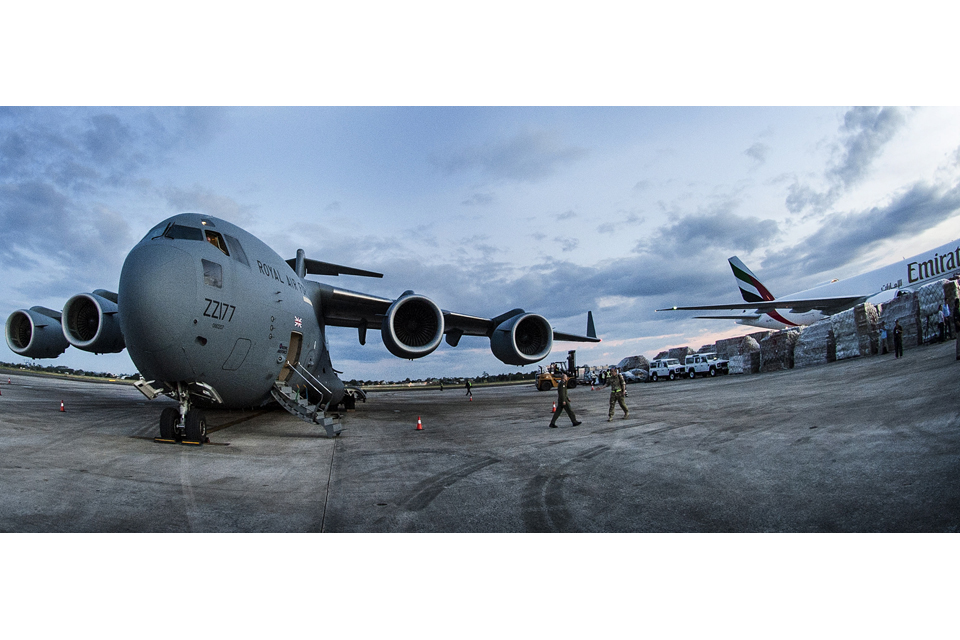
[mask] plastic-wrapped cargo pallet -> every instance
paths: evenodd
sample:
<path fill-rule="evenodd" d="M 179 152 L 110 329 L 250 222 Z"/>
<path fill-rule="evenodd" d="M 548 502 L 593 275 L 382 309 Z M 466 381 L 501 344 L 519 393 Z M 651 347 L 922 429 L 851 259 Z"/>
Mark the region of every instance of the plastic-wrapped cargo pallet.
<path fill-rule="evenodd" d="M 760 371 L 764 373 L 794 368 L 794 348 L 800 334 L 795 328 L 774 333 L 763 339 L 760 343 L 761 362 Z"/>
<path fill-rule="evenodd" d="M 693 349 L 688 346 L 672 348 L 668 350 L 668 357 L 678 359 L 683 364 L 687 355 L 692 355 L 696 353 Z"/>
<path fill-rule="evenodd" d="M 918 296 L 917 292 L 901 291 L 898 296 L 883 304 L 880 319 L 884 325 L 887 333 L 887 350 L 892 353 L 894 349 L 894 329 L 896 321 L 899 321 L 902 328 L 902 342 L 904 350 L 919 346 L 920 327 L 918 301 Z"/>
<path fill-rule="evenodd" d="M 832 322 L 830 318 L 826 318 L 814 324 L 806 327 L 801 332 L 794 349 L 794 367 L 797 368 L 828 363 L 836 360 L 836 347 L 834 339 Z"/>
<path fill-rule="evenodd" d="M 939 329 L 938 314 L 941 306 L 945 301 L 945 290 L 946 280 L 941 280 L 922 286 L 918 291 L 919 301 L 919 311 L 922 334 L 921 343 L 928 343 L 939 339 Z"/>
<path fill-rule="evenodd" d="M 751 335 L 719 340 L 715 344 L 716 352 L 721 359 L 729 360 L 729 373 L 734 374 L 754 374 L 759 372 L 760 362 L 760 345 Z"/>
<path fill-rule="evenodd" d="M 860 356 L 860 344 L 853 309 L 847 310 L 830 316 L 836 348 L 836 359 L 841 360 Z"/>
<path fill-rule="evenodd" d="M 861 356 L 875 355 L 879 352 L 879 313 L 877 307 L 869 303 L 864 303 L 854 308 L 854 318 L 860 343 L 860 352 Z"/>

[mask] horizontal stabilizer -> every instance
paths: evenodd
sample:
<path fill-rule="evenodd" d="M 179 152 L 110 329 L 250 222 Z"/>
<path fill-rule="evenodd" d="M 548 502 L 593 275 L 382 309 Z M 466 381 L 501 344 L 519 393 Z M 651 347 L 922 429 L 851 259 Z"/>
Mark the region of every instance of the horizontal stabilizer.
<path fill-rule="evenodd" d="M 776 300 L 744 303 L 675 307 L 664 309 L 657 309 L 657 311 L 718 310 L 752 310 L 759 314 L 775 310 L 787 310 L 791 312 L 800 314 L 816 310 L 828 315 L 850 308 L 868 299 L 869 295 L 863 296 L 848 296 L 787 300 L 780 299 Z"/>
<path fill-rule="evenodd" d="M 592 311 L 588 311 L 587 324 L 587 336 L 581 336 L 554 331 L 553 338 L 560 341 L 585 342 L 598 343 L 602 341 L 596 336 L 596 331 L 592 314 Z"/>
<path fill-rule="evenodd" d="M 309 259 L 305 259 L 306 273 L 313 275 L 333 276 L 346 275 L 377 278 L 382 278 L 383 274 L 325 262 Z M 297 259 L 289 259 L 285 261 L 291 268 L 296 269 Z"/>

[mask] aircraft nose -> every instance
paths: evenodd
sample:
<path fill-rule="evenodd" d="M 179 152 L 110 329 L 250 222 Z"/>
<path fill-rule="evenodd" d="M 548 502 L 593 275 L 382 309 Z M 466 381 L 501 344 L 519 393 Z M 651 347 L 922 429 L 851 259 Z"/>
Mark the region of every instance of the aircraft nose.
<path fill-rule="evenodd" d="M 197 260 L 188 253 L 159 241 L 153 241 L 134 247 L 126 258 L 122 269 L 118 291 L 120 323 L 129 353 L 139 367 L 144 367 L 137 360 L 140 354 L 158 354 L 177 345 L 191 317 L 190 312 L 196 303 L 197 289 Z"/>

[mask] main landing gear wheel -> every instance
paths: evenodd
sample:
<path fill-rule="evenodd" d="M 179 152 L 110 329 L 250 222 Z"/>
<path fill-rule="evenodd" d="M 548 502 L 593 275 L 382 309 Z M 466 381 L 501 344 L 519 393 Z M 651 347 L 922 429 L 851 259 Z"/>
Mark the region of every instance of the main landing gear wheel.
<path fill-rule="evenodd" d="M 200 411 L 195 409 L 191 409 L 186 413 L 185 424 L 185 440 L 201 443 L 204 439 L 206 434 L 206 422 L 204 414 Z"/>
<path fill-rule="evenodd" d="M 176 440 L 176 427 L 179 420 L 179 411 L 171 407 L 163 410 L 160 416 L 160 438 L 166 440 Z"/>

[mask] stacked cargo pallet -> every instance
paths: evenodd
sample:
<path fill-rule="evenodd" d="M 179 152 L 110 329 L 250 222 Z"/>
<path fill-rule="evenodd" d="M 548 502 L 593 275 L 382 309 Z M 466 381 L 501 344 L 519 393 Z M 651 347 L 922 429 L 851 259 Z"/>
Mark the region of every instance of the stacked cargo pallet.
<path fill-rule="evenodd" d="M 693 349 L 688 346 L 669 349 L 667 357 L 672 358 L 676 358 L 683 364 L 687 355 L 692 355 L 696 353 Z"/>
<path fill-rule="evenodd" d="M 867 302 L 856 307 L 834 315 L 830 317 L 834 336 L 836 361 L 855 357 L 875 355 L 879 352 L 879 330 L 880 316 L 875 306 Z"/>
<path fill-rule="evenodd" d="M 620 371 L 630 371 L 636 369 L 641 369 L 645 371 L 649 371 L 649 363 L 646 357 L 642 355 L 637 355 L 625 358 L 617 365 Z"/>
<path fill-rule="evenodd" d="M 800 332 L 794 328 L 773 333 L 760 342 L 760 349 L 761 357 L 760 372 L 764 373 L 794 368 L 794 351 L 796 343 L 799 338 Z"/>
<path fill-rule="evenodd" d="M 901 291 L 898 296 L 883 304 L 880 316 L 880 320 L 887 332 L 887 348 L 889 352 L 894 352 L 894 330 L 895 324 L 898 320 L 902 329 L 902 342 L 904 350 L 918 346 L 921 334 L 918 301 L 918 294 L 915 292 Z"/>
<path fill-rule="evenodd" d="M 929 343 L 939 339 L 939 312 L 945 301 L 945 291 L 948 280 L 940 280 L 926 285 L 918 289 L 918 303 L 922 334 L 921 343 Z"/>
<path fill-rule="evenodd" d="M 879 310 L 876 306 L 869 303 L 864 303 L 854 308 L 854 317 L 860 344 L 860 351 L 862 356 L 875 355 L 879 353 Z"/>
<path fill-rule="evenodd" d="M 753 374 L 759 372 L 760 362 L 760 345 L 753 337 L 746 336 L 717 340 L 715 347 L 718 358 L 729 360 L 729 370 L 731 374 Z"/>
<path fill-rule="evenodd" d="M 794 349 L 794 367 L 799 368 L 832 362 L 836 360 L 836 346 L 831 318 L 826 318 L 814 324 L 806 327 L 801 332 Z"/>

